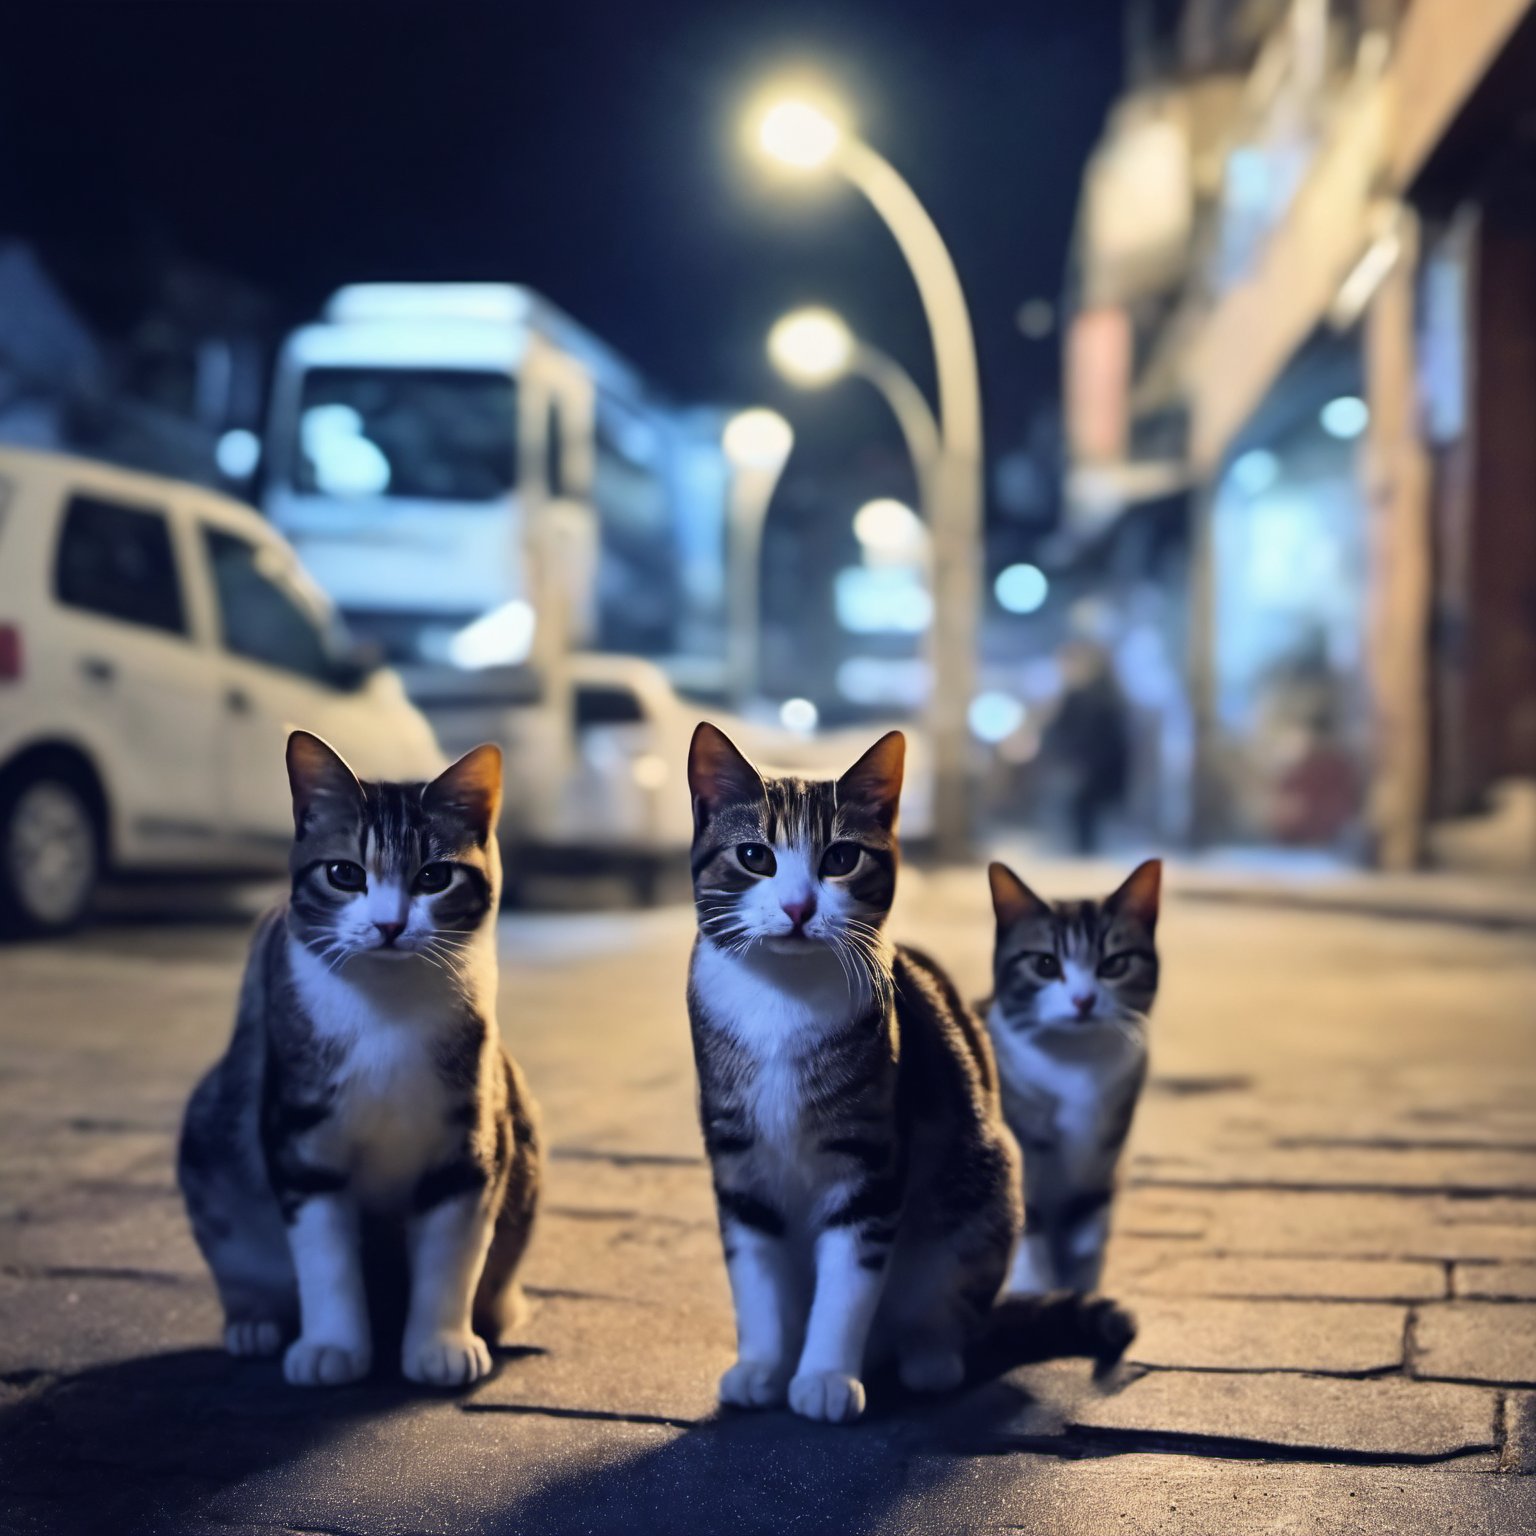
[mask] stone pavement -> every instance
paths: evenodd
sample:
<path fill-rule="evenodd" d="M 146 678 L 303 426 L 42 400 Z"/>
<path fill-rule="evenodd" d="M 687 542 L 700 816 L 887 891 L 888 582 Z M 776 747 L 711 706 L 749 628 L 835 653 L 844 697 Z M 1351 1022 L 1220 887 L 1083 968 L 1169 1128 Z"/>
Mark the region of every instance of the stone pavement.
<path fill-rule="evenodd" d="M 527 1272 L 536 1305 L 525 1344 L 468 1394 L 425 1394 L 389 1380 L 317 1395 L 284 1388 L 275 1365 L 231 1362 L 215 1350 L 218 1314 L 172 1192 L 171 1133 L 189 1082 L 224 1040 L 244 929 L 212 912 L 176 926 L 120 921 L 60 946 L 0 949 L 0 1532 L 58 1533 L 806 1532 L 1449 1532 L 1507 1536 L 1536 1528 L 1536 1127 L 1536 953 L 1526 931 L 1179 897 L 1177 880 L 1164 923 L 1165 989 L 1154 1027 L 1154 1077 L 1136 1127 L 1106 1287 L 1135 1306 L 1143 1326 L 1126 1362 L 1103 1383 L 1080 1361 L 1043 1361 L 934 1405 L 878 1390 L 864 1424 L 835 1430 L 777 1414 L 719 1417 L 712 1387 L 732 1347 L 728 1301 L 696 1130 L 681 984 L 692 917 L 686 910 L 509 918 L 504 924 L 503 1027 L 542 1102 L 553 1155 L 542 1225 Z M 897 929 L 945 956 L 973 992 L 984 987 L 989 934 L 984 881 L 970 873 L 905 876 Z"/>

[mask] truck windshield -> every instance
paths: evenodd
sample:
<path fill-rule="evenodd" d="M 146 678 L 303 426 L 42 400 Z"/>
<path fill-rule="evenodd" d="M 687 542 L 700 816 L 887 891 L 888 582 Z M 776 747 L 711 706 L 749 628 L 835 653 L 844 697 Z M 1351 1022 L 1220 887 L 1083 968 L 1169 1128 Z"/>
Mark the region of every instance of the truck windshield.
<path fill-rule="evenodd" d="M 312 369 L 303 376 L 295 458 L 295 488 L 302 493 L 345 498 L 380 497 L 458 502 L 491 500 L 509 493 L 516 485 L 516 433 L 515 384 L 510 376 L 493 372 L 443 368 L 333 367 Z"/>

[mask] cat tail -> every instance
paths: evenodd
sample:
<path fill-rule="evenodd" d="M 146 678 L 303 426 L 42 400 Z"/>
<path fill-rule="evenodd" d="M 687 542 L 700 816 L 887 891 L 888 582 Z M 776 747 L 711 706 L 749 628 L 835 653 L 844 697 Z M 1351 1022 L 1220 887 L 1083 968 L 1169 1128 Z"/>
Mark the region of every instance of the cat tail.
<path fill-rule="evenodd" d="M 1137 1334 L 1135 1315 L 1115 1301 L 1102 1295 L 1060 1291 L 1036 1296 L 1006 1295 L 994 1302 L 966 1356 L 967 1380 L 987 1380 L 1015 1367 L 1054 1358 L 1085 1357 L 1094 1361 L 1096 1375 L 1105 1372 L 1118 1362 Z"/>

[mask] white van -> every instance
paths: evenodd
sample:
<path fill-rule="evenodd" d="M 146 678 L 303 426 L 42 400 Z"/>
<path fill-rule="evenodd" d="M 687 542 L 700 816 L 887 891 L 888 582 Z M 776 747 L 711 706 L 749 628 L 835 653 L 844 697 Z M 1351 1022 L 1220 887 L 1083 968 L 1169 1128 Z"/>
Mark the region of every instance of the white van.
<path fill-rule="evenodd" d="M 337 291 L 318 320 L 286 341 L 274 376 L 263 506 L 358 633 L 382 646 L 449 751 L 491 738 L 507 750 L 506 873 L 514 897 L 520 875 L 538 870 L 618 869 L 649 895 L 658 869 L 683 857 L 689 843 L 689 800 L 678 774 L 694 719 L 652 657 L 672 649 L 700 588 L 717 581 L 725 485 L 717 422 L 665 407 L 612 349 L 530 289 L 506 284 L 358 284 Z"/>
<path fill-rule="evenodd" d="M 284 869 L 293 826 L 282 755 L 288 730 L 302 725 L 331 741 L 365 776 L 431 777 L 444 762 L 428 722 L 407 699 L 398 677 L 357 650 L 288 545 L 253 510 L 203 488 L 69 457 L 0 447 L 0 926 L 38 933 L 66 930 L 84 916 L 99 877 L 157 872 L 275 873 Z"/>

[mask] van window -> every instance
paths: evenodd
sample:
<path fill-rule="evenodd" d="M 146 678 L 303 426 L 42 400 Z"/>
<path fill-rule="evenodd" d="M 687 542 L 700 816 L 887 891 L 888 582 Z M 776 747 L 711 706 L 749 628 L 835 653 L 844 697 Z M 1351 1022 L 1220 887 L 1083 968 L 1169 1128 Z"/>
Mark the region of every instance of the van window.
<path fill-rule="evenodd" d="M 335 671 L 332 646 L 323 620 L 311 610 L 301 593 L 287 577 L 281 560 L 270 551 L 223 530 L 205 527 L 203 535 L 219 604 L 224 647 L 232 654 L 325 683 L 333 682 Z"/>
<path fill-rule="evenodd" d="M 488 501 L 509 493 L 516 485 L 516 409 L 514 381 L 508 374 L 464 369 L 375 367 L 315 368 L 303 375 L 294 469 L 295 488 L 302 493 L 348 498 L 376 497 L 446 501 Z"/>
<path fill-rule="evenodd" d="M 645 715 L 636 693 L 632 689 L 609 685 L 578 685 L 574 691 L 574 725 L 577 735 L 591 728 L 645 723 Z"/>
<path fill-rule="evenodd" d="M 162 511 L 121 504 L 92 495 L 76 494 L 67 503 L 57 551 L 54 576 L 55 594 L 60 603 L 124 622 L 178 634 L 186 633 L 184 606 L 167 519 Z"/>

